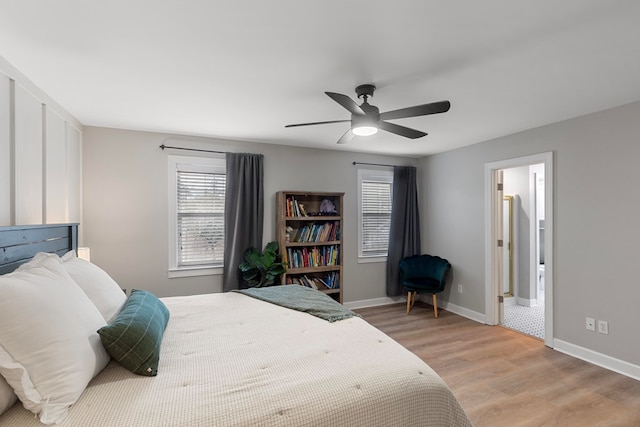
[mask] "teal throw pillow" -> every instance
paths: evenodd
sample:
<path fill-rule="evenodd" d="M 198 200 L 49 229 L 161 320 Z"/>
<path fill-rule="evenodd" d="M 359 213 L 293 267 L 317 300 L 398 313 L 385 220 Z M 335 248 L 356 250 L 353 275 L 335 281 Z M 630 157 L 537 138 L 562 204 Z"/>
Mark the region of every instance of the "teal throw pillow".
<path fill-rule="evenodd" d="M 113 359 L 132 372 L 139 375 L 150 376 L 157 375 L 162 337 L 170 316 L 168 308 L 156 296 L 146 291 L 134 289 L 120 312 L 112 322 L 97 331 L 106 350 Z"/>

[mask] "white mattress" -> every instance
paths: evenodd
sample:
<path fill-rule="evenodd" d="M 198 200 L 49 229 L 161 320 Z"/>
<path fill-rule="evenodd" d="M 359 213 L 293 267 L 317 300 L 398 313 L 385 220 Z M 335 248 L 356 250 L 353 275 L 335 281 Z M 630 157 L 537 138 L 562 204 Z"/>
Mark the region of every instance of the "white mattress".
<path fill-rule="evenodd" d="M 172 315 L 163 339 L 159 369 L 157 377 L 143 377 L 132 374 L 112 361 L 91 383 L 60 425 L 77 427 L 128 426 L 385 426 L 471 426 L 470 422 L 449 389 L 435 372 L 417 357 L 384 334 L 359 318 L 330 323 L 307 314 L 280 307 L 237 293 L 163 298 Z M 38 420 L 19 403 L 0 417 L 0 425 L 16 427 L 41 426 Z"/>

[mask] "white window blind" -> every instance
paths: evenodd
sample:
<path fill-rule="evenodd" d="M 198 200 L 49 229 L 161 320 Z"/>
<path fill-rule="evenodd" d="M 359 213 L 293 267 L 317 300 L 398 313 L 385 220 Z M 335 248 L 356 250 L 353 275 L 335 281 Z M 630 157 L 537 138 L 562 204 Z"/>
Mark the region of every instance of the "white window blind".
<path fill-rule="evenodd" d="M 386 257 L 388 252 L 389 234 L 392 204 L 392 189 L 393 181 L 392 172 L 384 173 L 378 171 L 374 174 L 362 174 L 360 181 L 360 193 L 361 197 L 360 204 L 361 209 L 360 228 L 360 257 Z"/>
<path fill-rule="evenodd" d="M 203 172 L 197 168 L 189 168 L 189 165 L 179 165 L 176 175 L 176 207 L 177 267 L 206 266 L 218 267 L 223 265 L 224 255 L 224 219 L 226 176 L 222 173 Z"/>

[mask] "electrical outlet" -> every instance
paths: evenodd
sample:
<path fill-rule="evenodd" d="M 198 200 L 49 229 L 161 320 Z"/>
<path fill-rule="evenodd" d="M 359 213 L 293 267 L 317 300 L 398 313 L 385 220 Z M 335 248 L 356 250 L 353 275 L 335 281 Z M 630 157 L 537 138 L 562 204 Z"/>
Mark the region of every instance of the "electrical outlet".
<path fill-rule="evenodd" d="M 596 319 L 587 317 L 586 320 L 586 329 L 591 331 L 595 331 L 595 320 Z"/>
<path fill-rule="evenodd" d="M 608 322 L 606 321 L 598 320 L 598 332 L 604 334 L 608 334 Z"/>
<path fill-rule="evenodd" d="M 461 284 L 459 284 L 457 285 L 458 289 L 458 293 L 463 293 L 463 285 Z"/>

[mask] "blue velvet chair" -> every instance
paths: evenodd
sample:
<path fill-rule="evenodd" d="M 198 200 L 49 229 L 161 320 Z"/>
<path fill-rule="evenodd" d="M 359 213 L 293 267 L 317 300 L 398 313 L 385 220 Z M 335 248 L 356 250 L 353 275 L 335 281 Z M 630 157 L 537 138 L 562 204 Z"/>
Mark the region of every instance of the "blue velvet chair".
<path fill-rule="evenodd" d="M 446 276 L 451 268 L 451 264 L 447 260 L 440 257 L 425 254 L 408 257 L 402 259 L 399 264 L 400 279 L 403 286 L 407 291 L 407 315 L 415 303 L 416 296 L 418 292 L 425 292 L 432 293 L 434 312 L 435 319 L 438 317 L 437 300 L 436 294 L 444 290 Z"/>

